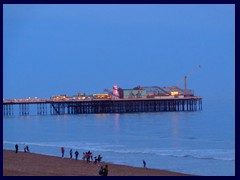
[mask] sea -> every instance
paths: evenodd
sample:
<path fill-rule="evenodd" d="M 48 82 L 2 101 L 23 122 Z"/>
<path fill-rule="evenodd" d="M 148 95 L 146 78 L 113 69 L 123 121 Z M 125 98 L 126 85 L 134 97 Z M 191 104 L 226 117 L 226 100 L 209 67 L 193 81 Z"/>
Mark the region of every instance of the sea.
<path fill-rule="evenodd" d="M 81 156 L 83 152 L 91 151 L 94 156 L 101 155 L 104 162 L 113 163 L 138 167 L 143 167 L 143 160 L 145 160 L 147 168 L 160 169 L 196 175 L 211 176 L 235 176 L 235 100 L 203 100 L 203 108 L 201 111 L 187 112 L 165 112 L 143 113 L 103 114 L 54 115 L 35 115 L 33 106 L 29 116 L 20 116 L 16 113 L 16 115 L 3 117 L 3 149 L 14 150 L 17 143 L 21 152 L 25 143 L 28 145 L 31 152 L 35 153 L 62 157 L 60 147 L 65 147 L 65 158 L 69 158 L 69 149 L 79 150 Z M 14 107 L 17 111 L 18 107 Z"/>

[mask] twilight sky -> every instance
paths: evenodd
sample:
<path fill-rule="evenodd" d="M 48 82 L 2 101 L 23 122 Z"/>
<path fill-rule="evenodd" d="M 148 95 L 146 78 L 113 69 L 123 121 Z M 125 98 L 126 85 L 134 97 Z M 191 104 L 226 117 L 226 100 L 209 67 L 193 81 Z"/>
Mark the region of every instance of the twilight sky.
<path fill-rule="evenodd" d="M 16 5 L 4 4 L 3 9 L 3 98 L 24 98 L 33 97 L 48 98 L 53 95 L 66 94 L 70 96 L 80 92 L 88 94 L 97 93 L 102 93 L 105 88 L 111 89 L 115 83 L 122 88 L 132 88 L 139 85 L 144 86 L 172 86 L 176 84 L 187 74 L 199 65 L 203 67 L 190 75 L 187 80 L 187 87 L 194 90 L 196 95 L 202 96 L 206 99 L 234 99 L 235 93 L 235 5 L 139 5 L 70 5 L 66 4 L 60 5 L 30 5 L 20 4 Z M 183 87 L 183 82 L 179 85 Z"/>

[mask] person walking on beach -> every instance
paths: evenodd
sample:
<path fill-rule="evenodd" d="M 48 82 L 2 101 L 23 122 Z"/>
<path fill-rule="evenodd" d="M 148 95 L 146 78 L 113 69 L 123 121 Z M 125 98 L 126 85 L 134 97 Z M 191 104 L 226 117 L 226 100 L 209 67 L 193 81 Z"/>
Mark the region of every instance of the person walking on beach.
<path fill-rule="evenodd" d="M 61 147 L 62 158 L 64 158 L 64 153 L 65 151 L 64 147 Z"/>
<path fill-rule="evenodd" d="M 15 147 L 15 152 L 18 153 L 18 144 L 16 144 Z"/>
<path fill-rule="evenodd" d="M 70 159 L 72 159 L 72 149 L 70 149 Z"/>
<path fill-rule="evenodd" d="M 146 168 L 146 163 L 144 159 L 143 162 L 143 167 Z"/>
<path fill-rule="evenodd" d="M 78 157 L 79 153 L 76 149 L 75 153 L 75 157 L 77 161 L 78 159 Z"/>

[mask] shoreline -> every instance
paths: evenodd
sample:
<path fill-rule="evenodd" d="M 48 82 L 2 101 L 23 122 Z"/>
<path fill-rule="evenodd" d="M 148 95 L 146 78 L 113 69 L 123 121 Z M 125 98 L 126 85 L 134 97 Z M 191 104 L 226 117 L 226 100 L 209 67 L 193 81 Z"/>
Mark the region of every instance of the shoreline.
<path fill-rule="evenodd" d="M 98 172 L 101 165 L 108 165 L 109 172 L 107 176 L 195 176 L 188 174 L 180 173 L 163 170 L 148 168 L 135 167 L 124 165 L 115 164 L 106 162 L 103 162 L 95 164 L 93 162 L 87 163 L 86 161 L 67 158 L 31 153 L 27 153 L 21 152 L 16 153 L 12 150 L 3 150 L 3 176 L 99 176 Z"/>

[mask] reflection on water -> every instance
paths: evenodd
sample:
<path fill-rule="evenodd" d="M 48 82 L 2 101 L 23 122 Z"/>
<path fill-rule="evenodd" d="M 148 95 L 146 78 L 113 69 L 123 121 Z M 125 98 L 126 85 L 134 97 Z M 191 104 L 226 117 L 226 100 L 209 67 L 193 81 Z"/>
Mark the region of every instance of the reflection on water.
<path fill-rule="evenodd" d="M 118 132 L 119 128 L 119 119 L 120 115 L 118 114 L 114 114 L 114 120 L 115 124 L 114 128 L 115 126 L 115 131 Z"/>
<path fill-rule="evenodd" d="M 179 113 L 174 113 L 172 120 L 171 119 L 172 125 L 172 135 L 177 137 L 179 134 L 179 124 L 178 126 L 179 122 Z"/>
<path fill-rule="evenodd" d="M 105 113 L 101 114 L 94 114 L 96 118 L 103 118 L 109 115 L 107 114 L 103 114 Z"/>

